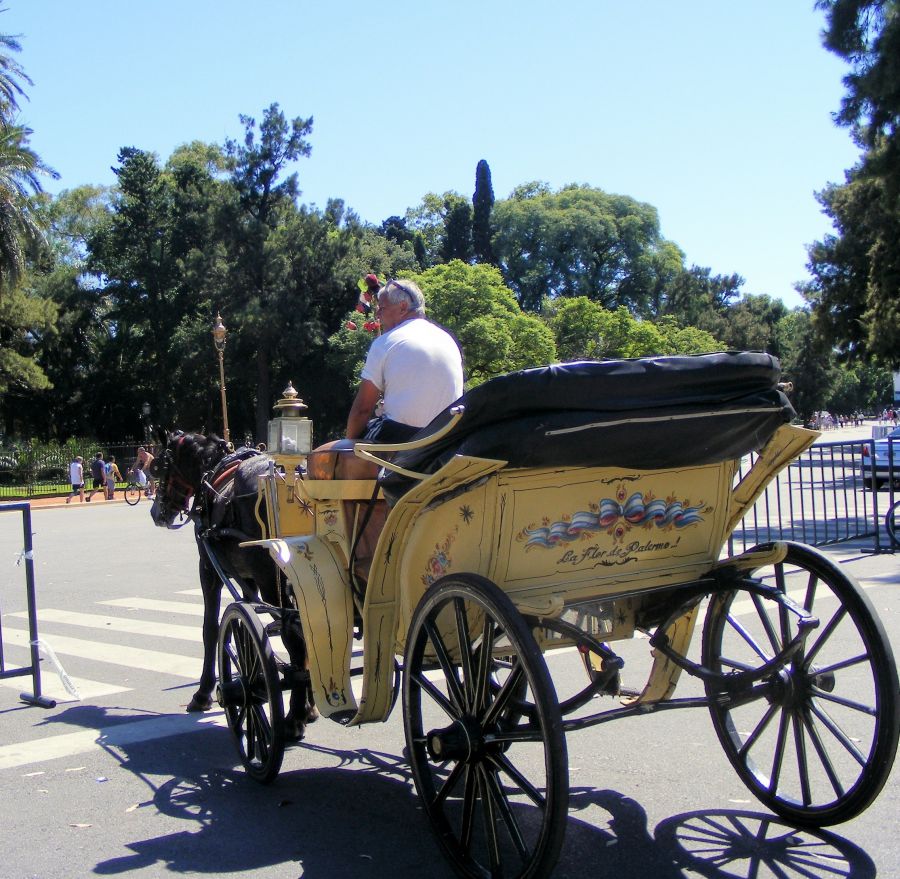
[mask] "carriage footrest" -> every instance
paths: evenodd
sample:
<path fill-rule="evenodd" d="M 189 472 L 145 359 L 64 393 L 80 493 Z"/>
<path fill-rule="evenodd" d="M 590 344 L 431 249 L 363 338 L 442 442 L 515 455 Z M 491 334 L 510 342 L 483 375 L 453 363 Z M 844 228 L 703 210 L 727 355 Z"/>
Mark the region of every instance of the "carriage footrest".
<path fill-rule="evenodd" d="M 340 725 L 347 726 L 353 718 L 357 712 L 356 709 L 350 710 L 338 711 L 328 715 L 329 719 L 336 722 Z"/>

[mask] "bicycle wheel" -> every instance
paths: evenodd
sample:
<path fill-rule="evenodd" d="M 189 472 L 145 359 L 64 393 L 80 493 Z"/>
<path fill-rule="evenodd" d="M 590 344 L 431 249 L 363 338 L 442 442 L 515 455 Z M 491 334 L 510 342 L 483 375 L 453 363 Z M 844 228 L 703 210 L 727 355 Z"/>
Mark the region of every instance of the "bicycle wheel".
<path fill-rule="evenodd" d="M 126 503 L 132 506 L 136 505 L 140 501 L 142 493 L 140 486 L 135 483 L 129 483 L 124 490 L 124 494 Z"/>
<path fill-rule="evenodd" d="M 785 561 L 756 570 L 753 577 L 778 588 L 820 620 L 820 626 L 809 634 L 805 645 L 781 669 L 762 679 L 758 697 L 751 701 L 718 700 L 715 684 L 707 685 L 712 719 L 718 738 L 741 780 L 765 805 L 799 826 L 820 826 L 844 822 L 859 814 L 875 799 L 888 778 L 897 748 L 900 723 L 897 671 L 888 637 L 860 585 L 821 553 L 801 544 L 789 543 Z M 703 631 L 704 665 L 725 674 L 753 669 L 777 655 L 797 634 L 796 620 L 776 600 L 737 590 L 712 597 Z"/>
<path fill-rule="evenodd" d="M 900 501 L 896 501 L 889 509 L 885 518 L 885 524 L 887 532 L 894 547 L 900 547 Z"/>
<path fill-rule="evenodd" d="M 403 710 L 407 747 L 416 788 L 442 848 L 459 874 L 468 877 L 502 876 L 529 879 L 549 876 L 557 859 L 565 832 L 568 797 L 568 775 L 565 739 L 559 705 L 547 666 L 524 618 L 498 586 L 476 575 L 447 575 L 429 589 L 415 611 L 408 635 L 403 678 Z"/>

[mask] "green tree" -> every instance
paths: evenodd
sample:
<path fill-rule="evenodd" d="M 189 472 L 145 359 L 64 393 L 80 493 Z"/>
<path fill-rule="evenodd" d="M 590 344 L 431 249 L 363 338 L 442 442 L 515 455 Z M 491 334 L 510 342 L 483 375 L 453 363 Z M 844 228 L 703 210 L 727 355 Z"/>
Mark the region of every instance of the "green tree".
<path fill-rule="evenodd" d="M 495 200 L 492 184 L 490 168 L 486 160 L 482 159 L 477 163 L 476 172 L 475 189 L 473 194 L 472 237 L 473 252 L 475 260 L 482 263 L 494 263 L 491 239 L 491 215 Z"/>
<path fill-rule="evenodd" d="M 448 194 L 445 198 L 444 221 L 444 232 L 440 250 L 441 261 L 461 260 L 467 263 L 472 257 L 472 208 L 468 202 L 460 196 Z"/>
<path fill-rule="evenodd" d="M 546 310 L 547 322 L 555 337 L 559 356 L 564 361 L 588 359 L 598 360 L 661 355 L 702 353 L 721 350 L 722 344 L 707 333 L 694 327 L 682 327 L 673 317 L 665 317 L 654 323 L 634 318 L 623 305 L 612 311 L 585 297 L 577 297 L 549 303 Z"/>
<path fill-rule="evenodd" d="M 483 264 L 467 265 L 458 259 L 444 265 L 435 266 L 418 276 L 417 280 L 427 299 L 429 317 L 455 334 L 463 351 L 466 383 L 470 387 L 498 374 L 552 362 L 557 358 L 551 331 L 538 318 L 522 312 L 510 290 L 504 285 L 502 277 L 495 267 Z"/>
<path fill-rule="evenodd" d="M 845 184 L 828 186 L 818 197 L 839 233 L 811 246 L 809 267 L 813 280 L 802 289 L 814 312 L 817 331 L 848 360 L 873 358 L 900 367 L 900 309 L 897 292 L 900 281 L 900 63 L 900 4 L 895 0 L 817 0 L 816 6 L 826 12 L 825 46 L 850 64 L 851 70 L 844 79 L 847 90 L 837 117 L 838 123 L 849 127 L 856 143 L 865 150 L 861 162 L 847 173 Z"/>
<path fill-rule="evenodd" d="M 655 208 L 625 196 L 612 195 L 586 185 L 571 185 L 553 193 L 541 184 L 529 184 L 517 189 L 509 199 L 496 203 L 493 213 L 493 252 L 508 285 L 513 289 L 521 306 L 527 310 L 538 311 L 544 298 L 586 296 L 611 309 L 623 305 L 636 314 L 650 314 L 659 264 L 656 257 L 664 245 Z"/>

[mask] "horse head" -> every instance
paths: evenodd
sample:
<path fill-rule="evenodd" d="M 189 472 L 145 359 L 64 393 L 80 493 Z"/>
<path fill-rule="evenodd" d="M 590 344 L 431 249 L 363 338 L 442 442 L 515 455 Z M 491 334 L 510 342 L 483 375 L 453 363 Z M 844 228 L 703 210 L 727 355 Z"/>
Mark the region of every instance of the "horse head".
<path fill-rule="evenodd" d="M 172 432 L 159 430 L 158 441 L 162 451 L 154 460 L 150 468 L 150 474 L 157 479 L 157 491 L 151 510 L 151 517 L 157 526 L 170 528 L 177 527 L 175 520 L 189 514 L 191 502 L 199 490 L 204 475 L 214 468 L 228 450 L 228 444 L 217 436 L 183 432 L 179 430 Z"/>

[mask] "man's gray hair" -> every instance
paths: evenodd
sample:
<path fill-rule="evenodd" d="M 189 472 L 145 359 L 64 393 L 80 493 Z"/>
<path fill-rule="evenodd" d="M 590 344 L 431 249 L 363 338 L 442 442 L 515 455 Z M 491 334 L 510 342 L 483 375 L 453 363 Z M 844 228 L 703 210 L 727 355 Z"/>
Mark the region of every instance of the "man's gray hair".
<path fill-rule="evenodd" d="M 409 311 L 420 316 L 425 316 L 425 302 L 422 292 L 415 282 L 407 279 L 391 279 L 379 293 L 379 297 L 384 297 L 389 303 L 394 304 L 405 302 L 409 304 Z"/>

